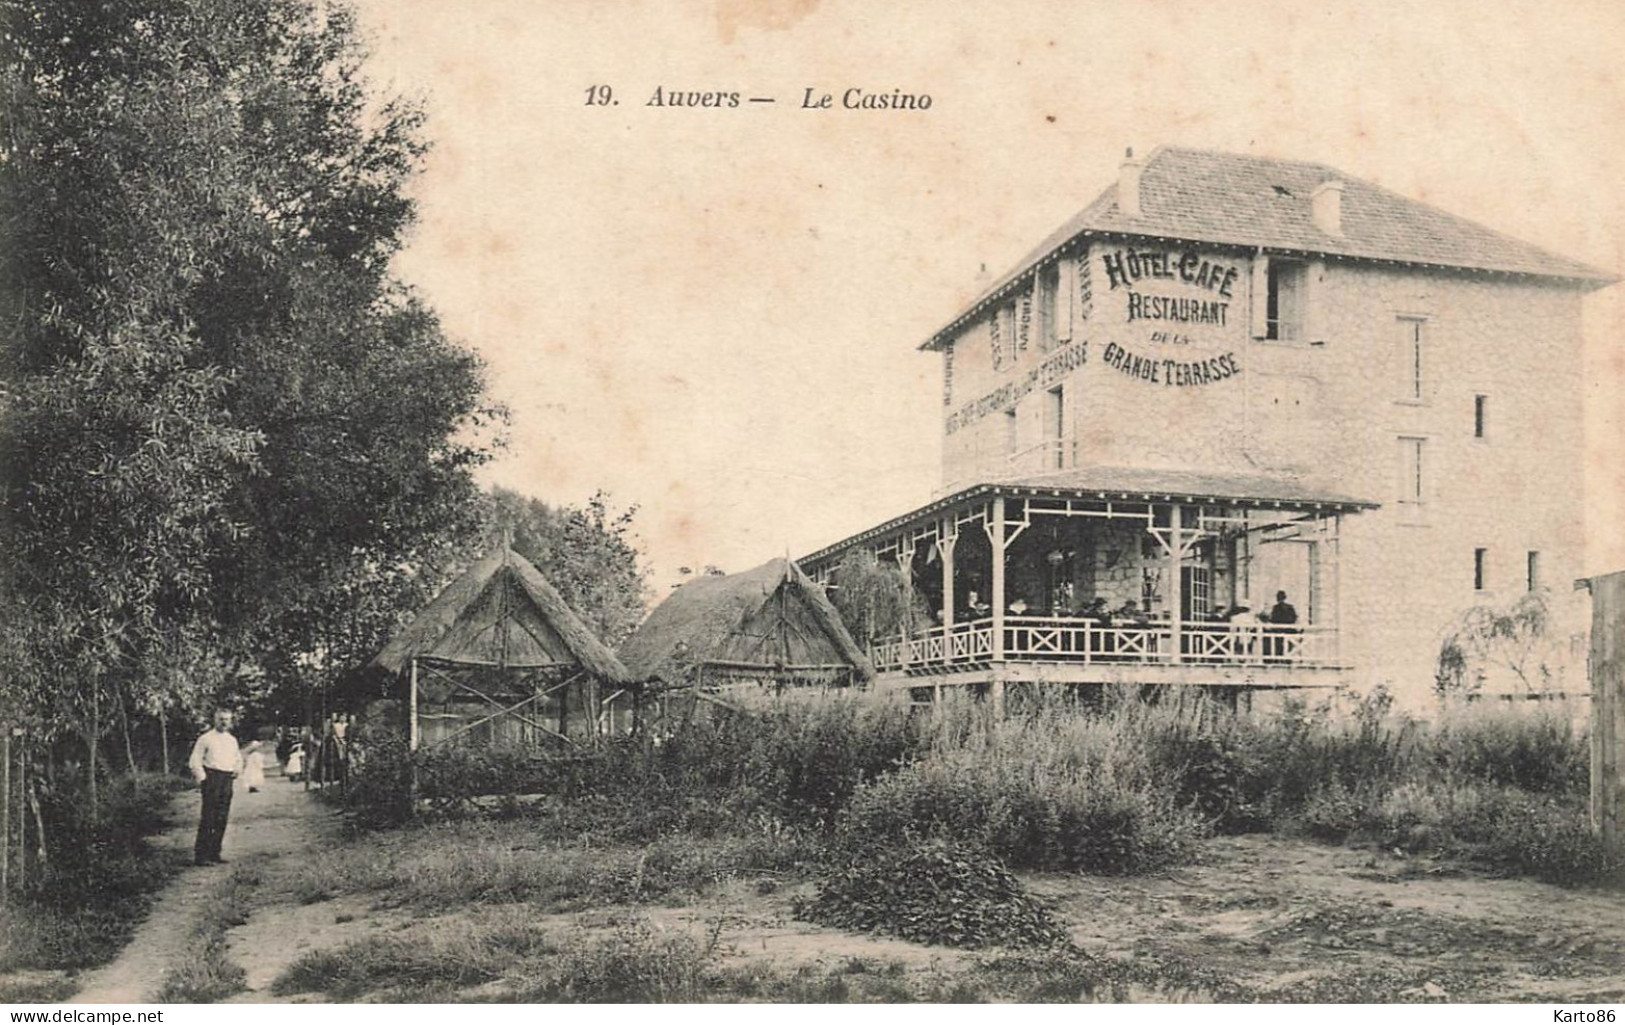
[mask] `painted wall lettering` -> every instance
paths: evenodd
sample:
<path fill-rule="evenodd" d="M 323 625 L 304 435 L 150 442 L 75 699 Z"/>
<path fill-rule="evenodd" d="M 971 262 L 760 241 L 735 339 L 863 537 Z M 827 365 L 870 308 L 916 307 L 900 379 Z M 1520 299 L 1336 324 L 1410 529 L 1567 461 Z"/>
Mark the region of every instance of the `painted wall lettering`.
<path fill-rule="evenodd" d="M 1210 358 L 1186 362 L 1141 355 L 1132 352 L 1114 342 L 1108 342 L 1102 356 L 1102 363 L 1128 376 L 1153 384 L 1160 384 L 1170 387 L 1190 387 L 1212 384 L 1238 375 L 1242 371 L 1232 351 Z"/>
<path fill-rule="evenodd" d="M 1058 350 L 1023 377 L 1009 382 L 982 398 L 966 404 L 946 418 L 946 433 L 952 434 L 991 413 L 1009 407 L 1037 388 L 1050 386 L 1087 361 L 1088 342 L 1078 341 Z"/>
<path fill-rule="evenodd" d="M 1152 320 L 1225 326 L 1229 303 L 1153 295 L 1131 292 L 1128 296 L 1128 321 Z"/>
<path fill-rule="evenodd" d="M 1102 267 L 1107 276 L 1111 291 L 1121 287 L 1133 287 L 1134 283 L 1147 279 L 1175 281 L 1214 292 L 1225 298 L 1232 298 L 1233 287 L 1240 271 L 1233 265 L 1211 261 L 1196 252 L 1157 250 L 1120 250 L 1101 253 Z"/>

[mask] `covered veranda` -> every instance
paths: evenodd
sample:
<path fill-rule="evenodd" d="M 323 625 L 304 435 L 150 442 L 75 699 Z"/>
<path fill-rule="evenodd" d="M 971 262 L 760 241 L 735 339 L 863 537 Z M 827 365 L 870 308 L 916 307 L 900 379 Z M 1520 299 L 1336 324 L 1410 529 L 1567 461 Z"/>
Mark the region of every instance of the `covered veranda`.
<path fill-rule="evenodd" d="M 985 687 L 1001 705 L 1005 683 L 1208 685 L 1241 688 L 1336 686 L 1348 668 L 1340 655 L 1340 540 L 1343 517 L 1376 507 L 1288 477 L 1095 467 L 972 486 L 802 559 L 813 580 L 838 588 L 840 560 L 859 548 L 897 566 L 914 598 L 897 632 L 868 640 L 878 684 L 932 693 L 951 686 Z"/>

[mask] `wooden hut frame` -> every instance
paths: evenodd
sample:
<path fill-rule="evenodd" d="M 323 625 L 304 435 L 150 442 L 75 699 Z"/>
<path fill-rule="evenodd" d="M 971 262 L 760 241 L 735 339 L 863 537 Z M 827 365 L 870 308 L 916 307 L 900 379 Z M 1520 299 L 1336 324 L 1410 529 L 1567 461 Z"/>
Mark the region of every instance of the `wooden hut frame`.
<path fill-rule="evenodd" d="M 407 625 L 373 661 L 373 666 L 406 679 L 409 747 L 414 752 L 506 732 L 535 747 L 553 746 L 569 754 L 597 749 L 604 734 L 604 684 L 637 695 L 629 674 L 530 563 L 505 546 L 449 585 Z M 425 721 L 448 722 L 449 729 L 425 731 Z M 582 729 L 571 730 L 572 697 Z M 426 706 L 439 706 L 443 711 L 426 713 Z"/>

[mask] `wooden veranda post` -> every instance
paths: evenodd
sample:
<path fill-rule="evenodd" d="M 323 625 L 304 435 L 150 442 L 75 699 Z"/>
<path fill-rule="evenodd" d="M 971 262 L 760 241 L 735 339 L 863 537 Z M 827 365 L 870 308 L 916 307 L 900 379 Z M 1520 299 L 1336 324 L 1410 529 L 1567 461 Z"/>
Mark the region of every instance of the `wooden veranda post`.
<path fill-rule="evenodd" d="M 1620 819 L 1625 807 L 1625 776 L 1621 772 L 1621 748 L 1625 738 L 1625 570 L 1576 582 L 1576 588 L 1588 588 L 1593 599 L 1589 667 L 1591 695 L 1590 762 L 1590 804 L 1592 825 L 1609 849 L 1615 849 L 1621 841 Z"/>
<path fill-rule="evenodd" d="M 1170 654 L 1171 661 L 1177 664 L 1183 662 L 1183 638 L 1182 607 L 1184 603 L 1182 571 L 1184 556 L 1183 506 L 1176 502 L 1170 506 L 1170 526 L 1168 548 L 1169 575 L 1167 589 Z"/>
<path fill-rule="evenodd" d="M 993 679 L 990 686 L 994 720 L 1002 720 L 1004 713 L 1004 682 L 1002 676 L 1005 651 L 1005 610 L 1006 512 L 1004 495 L 997 495 L 992 502 L 992 521 L 989 527 L 992 578 L 991 582 Z"/>

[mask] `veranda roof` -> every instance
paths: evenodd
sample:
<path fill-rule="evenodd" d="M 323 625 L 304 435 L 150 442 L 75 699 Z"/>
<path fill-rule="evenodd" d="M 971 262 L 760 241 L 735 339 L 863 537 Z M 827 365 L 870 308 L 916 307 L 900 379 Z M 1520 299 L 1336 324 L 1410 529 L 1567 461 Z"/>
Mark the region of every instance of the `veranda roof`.
<path fill-rule="evenodd" d="M 588 629 L 533 565 L 506 546 L 476 564 L 448 585 L 401 630 L 369 665 L 398 674 L 413 659 L 433 659 L 464 665 L 519 668 L 578 667 L 617 685 L 629 684 L 631 677 L 615 655 Z"/>
<path fill-rule="evenodd" d="M 1212 505 L 1223 504 L 1259 508 L 1289 508 L 1326 513 L 1350 513 L 1379 507 L 1378 503 L 1341 494 L 1314 481 L 1290 476 L 1237 472 L 1102 466 L 1090 466 L 991 480 L 969 486 L 804 557 L 802 562 L 820 562 L 849 548 L 930 518 L 945 509 L 997 496 L 1046 497 L 1108 501 L 1175 502 Z"/>
<path fill-rule="evenodd" d="M 661 603 L 619 649 L 619 655 L 635 679 L 678 683 L 682 668 L 697 663 L 758 672 L 766 676 L 792 677 L 812 669 L 849 668 L 865 681 L 873 676 L 873 668 L 825 595 L 795 564 L 781 557 L 747 572 L 723 576 L 702 577 L 679 588 Z M 686 647 L 681 657 L 674 657 L 680 643 Z"/>

